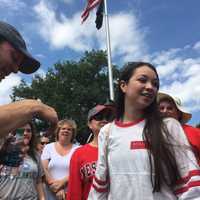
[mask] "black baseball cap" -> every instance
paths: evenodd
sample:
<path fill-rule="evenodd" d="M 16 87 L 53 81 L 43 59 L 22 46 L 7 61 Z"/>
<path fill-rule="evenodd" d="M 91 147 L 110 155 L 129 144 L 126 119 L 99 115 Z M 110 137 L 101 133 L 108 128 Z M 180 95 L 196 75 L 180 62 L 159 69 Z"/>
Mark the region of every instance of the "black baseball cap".
<path fill-rule="evenodd" d="M 36 71 L 37 71 L 40 66 L 40 62 L 34 58 L 32 56 L 28 51 L 24 40 L 18 31 L 11 25 L 5 22 L 1 21 L 0 22 L 0 36 L 4 38 L 7 41 L 16 49 L 20 51 L 25 57 L 23 60 L 23 61 L 19 67 L 19 71 L 26 74 L 30 74 Z"/>

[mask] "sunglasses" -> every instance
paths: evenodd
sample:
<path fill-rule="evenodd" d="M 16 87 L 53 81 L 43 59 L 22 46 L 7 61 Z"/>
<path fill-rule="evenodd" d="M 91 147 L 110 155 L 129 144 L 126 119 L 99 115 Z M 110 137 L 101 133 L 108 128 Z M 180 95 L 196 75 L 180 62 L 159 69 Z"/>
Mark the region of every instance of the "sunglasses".
<path fill-rule="evenodd" d="M 41 145 L 45 145 L 49 143 L 48 142 L 40 142 Z"/>
<path fill-rule="evenodd" d="M 92 117 L 92 119 L 97 120 L 95 121 L 100 121 L 105 120 L 109 122 L 113 121 L 115 117 L 113 114 L 114 113 L 108 112 L 101 112 L 103 113 L 99 113 Z"/>

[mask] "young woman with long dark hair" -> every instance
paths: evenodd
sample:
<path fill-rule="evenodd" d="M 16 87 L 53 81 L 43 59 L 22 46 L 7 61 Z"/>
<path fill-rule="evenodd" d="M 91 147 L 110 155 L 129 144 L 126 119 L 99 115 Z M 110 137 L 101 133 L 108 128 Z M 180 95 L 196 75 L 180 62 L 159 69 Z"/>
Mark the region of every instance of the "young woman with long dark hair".
<path fill-rule="evenodd" d="M 29 123 L 13 131 L 10 136 L 16 137 L 16 138 L 20 137 L 22 139 L 18 140 L 21 141 L 19 148 L 23 149 L 21 156 L 20 163 L 18 158 L 16 156 L 14 151 L 5 153 L 6 154 L 10 154 L 7 158 L 5 154 L 5 159 L 4 163 L 0 167 L 0 199 L 11 200 L 17 199 L 24 200 L 30 199 L 35 200 L 45 200 L 44 192 L 42 185 L 42 179 L 44 175 L 41 162 L 40 163 L 40 158 L 36 151 L 35 146 L 35 129 L 33 123 L 29 121 Z M 9 142 L 6 146 L 6 149 L 11 148 L 12 143 Z M 13 147 L 17 147 L 13 143 Z M 21 153 L 18 150 L 17 154 Z"/>
<path fill-rule="evenodd" d="M 149 63 L 141 62 L 131 62 L 124 67 L 121 73 L 118 86 L 118 98 L 116 103 L 117 107 L 117 117 L 116 121 L 102 128 L 99 135 L 99 151 L 97 167 L 95 177 L 93 181 L 93 185 L 88 199 L 110 199 L 119 200 L 123 199 L 130 200 L 161 200 L 173 200 L 178 198 L 182 199 L 198 199 L 200 194 L 200 170 L 186 138 L 184 134 L 181 125 L 173 118 L 163 119 L 160 115 L 157 106 L 156 97 L 159 87 L 159 78 L 155 67 Z"/>

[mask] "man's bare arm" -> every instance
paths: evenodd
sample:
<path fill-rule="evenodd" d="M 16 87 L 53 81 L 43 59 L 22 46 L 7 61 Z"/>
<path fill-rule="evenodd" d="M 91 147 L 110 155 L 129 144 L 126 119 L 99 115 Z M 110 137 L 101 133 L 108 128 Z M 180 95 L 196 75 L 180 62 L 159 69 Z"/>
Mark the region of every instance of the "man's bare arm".
<path fill-rule="evenodd" d="M 6 105 L 0 106 L 0 137 L 4 137 L 5 136 L 11 131 L 17 128 L 22 126 L 31 120 L 32 118 L 37 117 L 44 120 L 49 121 L 52 125 L 56 125 L 58 119 L 56 111 L 51 107 L 40 102 L 36 100 L 21 100 L 23 101 L 19 101 L 12 103 Z"/>

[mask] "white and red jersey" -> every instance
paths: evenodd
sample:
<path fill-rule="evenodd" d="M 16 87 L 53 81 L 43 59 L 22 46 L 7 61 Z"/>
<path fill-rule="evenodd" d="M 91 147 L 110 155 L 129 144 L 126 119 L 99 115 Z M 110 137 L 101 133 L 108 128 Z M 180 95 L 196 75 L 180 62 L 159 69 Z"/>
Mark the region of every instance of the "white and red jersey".
<path fill-rule="evenodd" d="M 192 152 L 188 147 L 189 145 L 188 141 L 179 122 L 171 118 L 164 119 L 164 121 L 170 134 L 174 138 L 169 142 L 173 144 L 174 152 L 181 175 L 182 178 L 178 181 L 176 186 L 172 189 L 164 185 L 162 187 L 160 192 L 152 193 L 153 189 L 151 181 L 151 173 L 148 152 L 148 147 L 144 140 L 142 135 L 145 123 L 145 120 L 141 120 L 136 123 L 128 123 L 124 124 L 119 122 L 114 122 L 110 125 L 109 123 L 101 129 L 98 142 L 99 147 L 97 167 L 91 190 L 88 199 L 91 200 L 102 200 L 106 199 L 113 200 L 169 200 L 181 199 L 182 200 L 191 199 L 195 200 L 200 199 L 200 169 Z M 105 136 L 109 130 L 109 137 Z"/>

